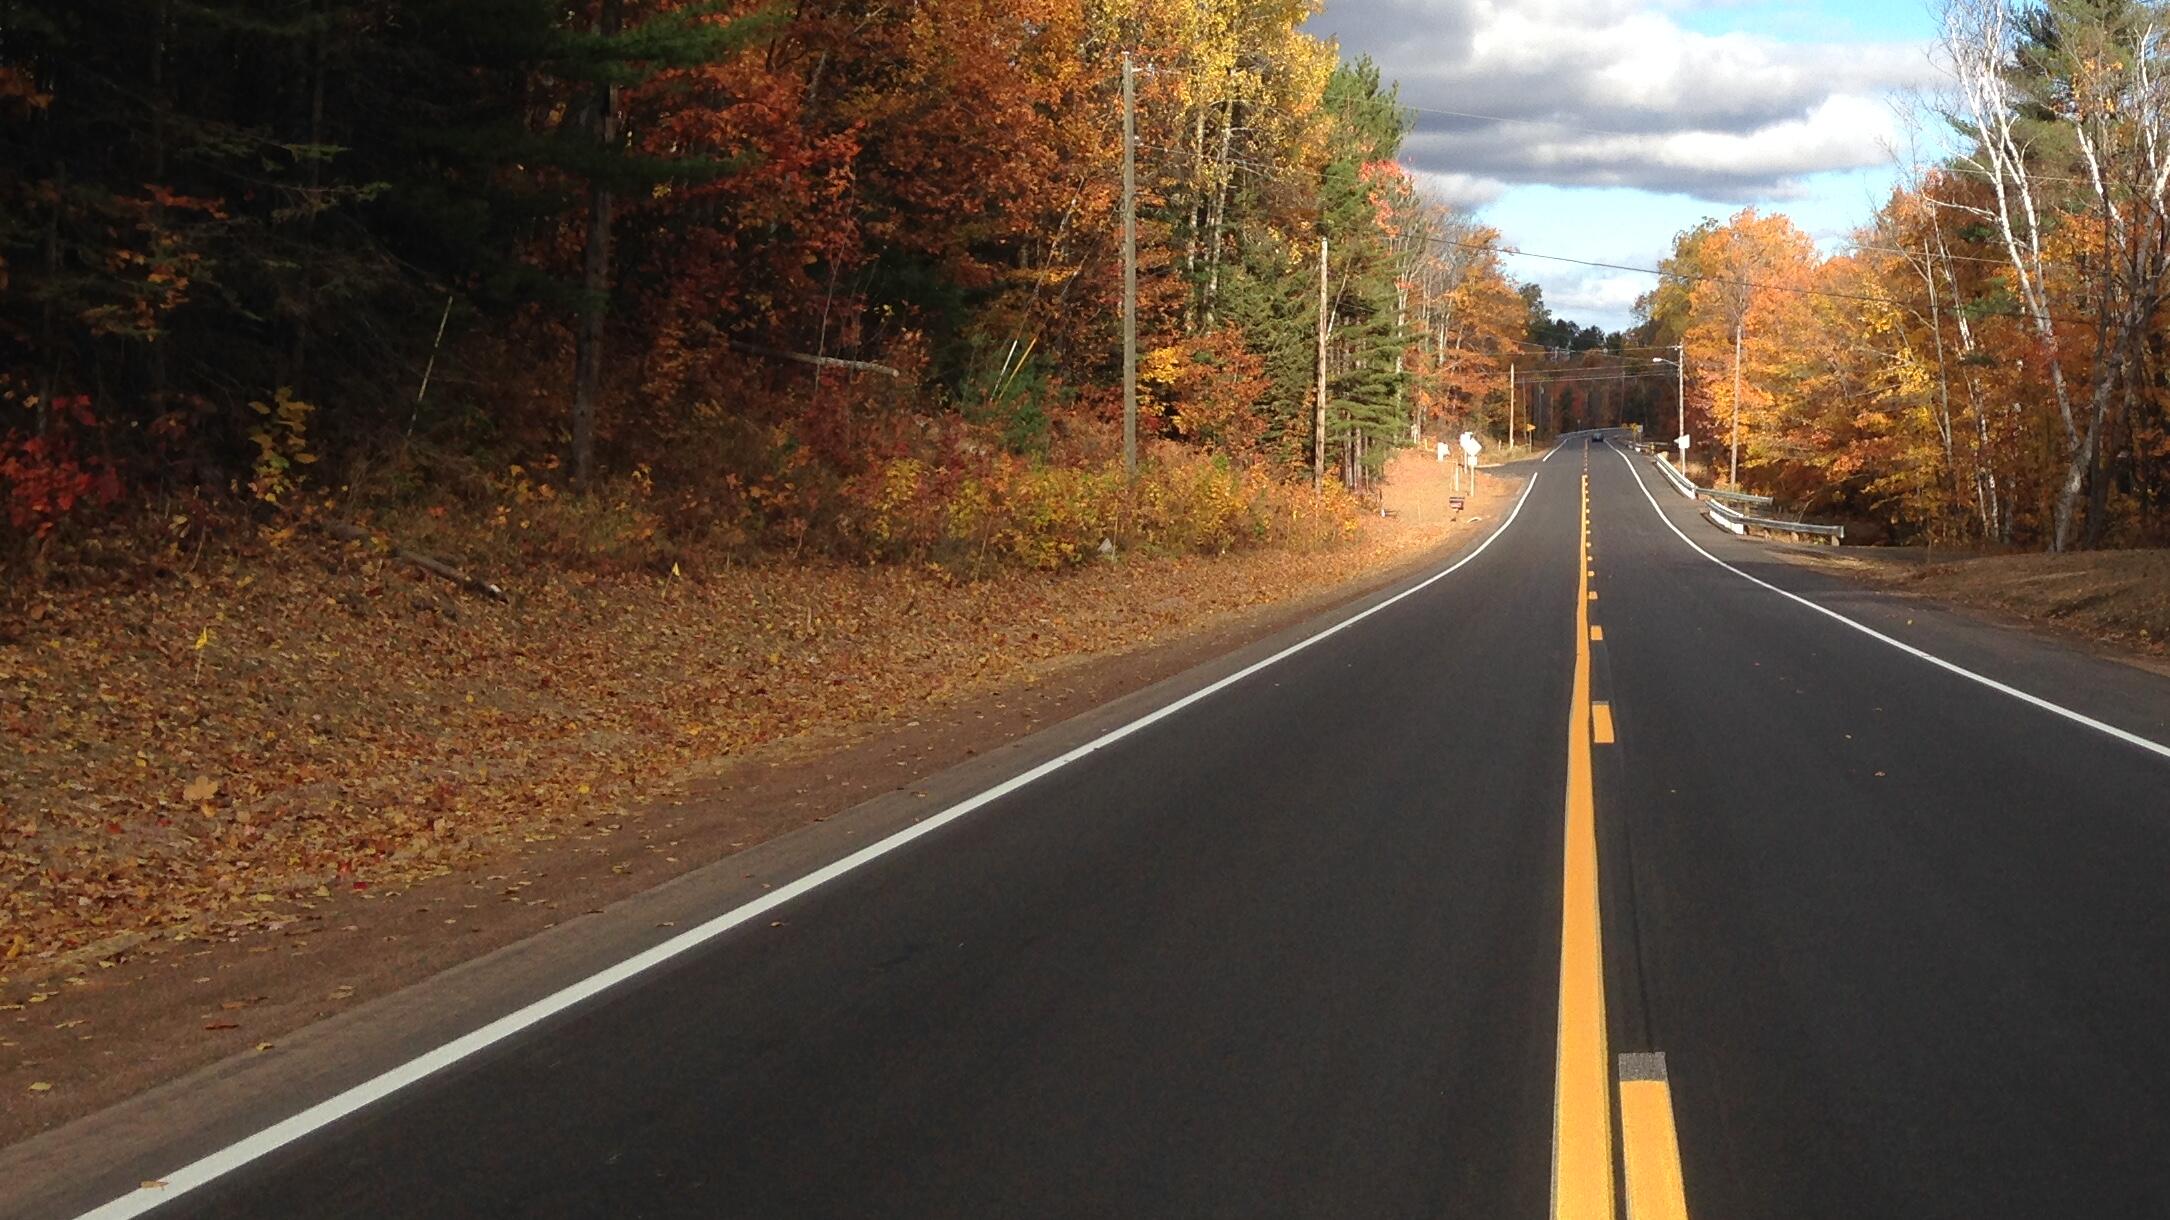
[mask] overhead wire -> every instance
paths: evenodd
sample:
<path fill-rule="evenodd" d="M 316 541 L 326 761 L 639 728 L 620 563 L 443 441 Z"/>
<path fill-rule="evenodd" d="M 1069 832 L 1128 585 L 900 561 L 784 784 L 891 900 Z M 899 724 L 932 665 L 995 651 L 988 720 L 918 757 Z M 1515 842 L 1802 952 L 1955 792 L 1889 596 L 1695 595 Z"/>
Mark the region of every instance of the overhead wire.
<path fill-rule="evenodd" d="M 1683 283 L 1706 283 L 1855 302 L 1881 304 L 1909 310 L 1917 309 L 1914 303 L 1892 297 L 1676 271 L 1527 250 L 1517 246 L 1468 242 L 1440 236 L 1425 237 L 1428 244 L 1502 256 L 1513 256 L 1651 276 Z M 1313 175 L 1288 166 L 1277 166 L 1234 157 L 1217 159 L 1223 164 L 1269 178 L 1293 178 L 1312 179 Z M 2050 314 L 2047 320 L 2075 325 L 2093 325 L 2095 320 Z M 1196 158 L 1200 155 L 1188 149 L 1156 146 L 1156 150 Z M 1895 253 L 1908 253 L 1885 247 L 1864 247 Z M 1984 315 L 2023 318 L 2018 313 Z M 1979 259 L 2001 265 L 2004 260 Z"/>

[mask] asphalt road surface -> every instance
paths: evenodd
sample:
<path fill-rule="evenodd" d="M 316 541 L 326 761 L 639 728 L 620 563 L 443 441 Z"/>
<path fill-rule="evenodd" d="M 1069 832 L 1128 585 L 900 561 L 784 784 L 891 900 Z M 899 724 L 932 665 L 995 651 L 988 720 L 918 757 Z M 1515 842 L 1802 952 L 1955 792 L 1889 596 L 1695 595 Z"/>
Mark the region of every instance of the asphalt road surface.
<path fill-rule="evenodd" d="M 175 1195 L 133 1194 L 108 1214 L 219 1217 L 1442 1216 L 1475 1217 L 2133 1217 L 2170 1215 L 2170 754 L 2170 681 L 2039 640 L 1852 587 L 1717 531 L 1634 456 L 1578 438 L 1509 470 L 1534 480 L 1515 517 L 1480 554 L 1361 618 L 652 968 L 262 1154 L 230 1156 Z M 268 1119 L 319 1099 L 264 1098 Z"/>

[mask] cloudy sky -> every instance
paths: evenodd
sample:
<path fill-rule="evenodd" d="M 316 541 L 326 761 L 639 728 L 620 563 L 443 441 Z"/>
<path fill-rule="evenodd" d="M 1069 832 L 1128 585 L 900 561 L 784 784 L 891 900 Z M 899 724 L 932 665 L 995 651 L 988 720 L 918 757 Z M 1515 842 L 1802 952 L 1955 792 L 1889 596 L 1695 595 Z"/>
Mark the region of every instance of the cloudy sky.
<path fill-rule="evenodd" d="M 1654 266 L 1680 230 L 1749 205 L 1786 212 L 1828 248 L 1869 216 L 1895 181 L 1894 154 L 1912 139 L 1901 116 L 1907 94 L 1938 79 L 1928 54 L 1937 26 L 1924 0 L 1831 0 L 1818 4 L 1768 0 L 1330 0 L 1308 29 L 1340 40 L 1345 57 L 1368 52 L 1400 86 L 1418 122 L 1403 151 L 1403 162 L 1438 193 L 1471 207 L 1521 249 L 1633 266 Z M 1511 271 L 1541 284 L 1555 313 L 1612 329 L 1629 324 L 1633 300 L 1653 284 L 1651 277 L 1513 257 Z"/>

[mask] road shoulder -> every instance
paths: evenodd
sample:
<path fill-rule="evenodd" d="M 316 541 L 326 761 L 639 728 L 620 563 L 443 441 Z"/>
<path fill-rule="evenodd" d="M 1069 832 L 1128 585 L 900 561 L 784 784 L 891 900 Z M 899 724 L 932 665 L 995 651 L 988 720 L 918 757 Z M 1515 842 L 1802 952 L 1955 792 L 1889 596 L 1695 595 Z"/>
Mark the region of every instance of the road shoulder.
<path fill-rule="evenodd" d="M 259 1129 L 306 1102 L 347 1088 L 502 1013 L 669 938 L 677 930 L 754 897 L 1239 668 L 1334 619 L 1408 586 L 1490 535 L 1495 521 L 1484 520 L 1435 549 L 1346 585 L 1244 613 L 1161 647 L 1087 663 L 1043 681 L 1023 683 L 828 750 L 808 749 L 743 768 L 691 803 L 597 824 L 591 834 L 511 867 L 584 866 L 537 905 L 527 906 L 519 873 L 489 869 L 432 880 L 403 893 L 349 899 L 323 926 L 351 927 L 345 949 L 294 956 L 287 945 L 235 942 L 190 949 L 200 955 L 156 964 L 164 983 L 135 993 L 157 1017 L 131 1047 L 124 1014 L 108 1011 L 101 1059 L 137 1062 L 105 1087 L 127 1100 L 79 1107 L 82 1116 L 0 1152 L 0 1175 L 12 1184 L 5 1214 L 64 1215 Z M 158 1025 L 190 1030 L 208 1013 L 208 1025 L 235 1025 L 251 1051 L 195 1062 L 159 1054 Z M 282 987 L 292 998 L 226 1008 L 212 994 L 249 996 L 260 980 Z M 663 849 L 679 873 L 656 885 Z M 335 1001 L 318 992 L 334 979 L 347 979 Z M 1509 504 L 1510 486 L 1480 513 Z M 76 1011 L 96 999 L 68 997 Z"/>

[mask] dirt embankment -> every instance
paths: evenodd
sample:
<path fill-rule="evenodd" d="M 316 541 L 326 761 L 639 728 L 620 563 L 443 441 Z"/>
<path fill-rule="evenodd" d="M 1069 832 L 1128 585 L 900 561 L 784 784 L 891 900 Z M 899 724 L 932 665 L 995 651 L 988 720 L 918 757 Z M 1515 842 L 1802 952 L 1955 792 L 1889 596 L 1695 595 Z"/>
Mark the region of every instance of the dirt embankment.
<path fill-rule="evenodd" d="M 367 549 L 301 540 L 273 558 L 125 594 L 42 599 L 26 639 L 0 647 L 0 1099 L 1 1145 L 226 1055 L 269 1045 L 284 1032 L 843 809 L 1262 636 L 1379 582 L 1488 523 L 1513 486 L 1487 478 L 1462 514 L 1426 510 L 1448 471 L 1427 464 L 1400 472 L 1406 514 L 1363 520 L 1344 545 L 1320 551 L 1266 550 L 1211 559 L 1120 556 L 1062 574 L 1011 572 L 970 584 L 906 568 L 753 567 L 693 579 L 536 579 L 513 608 L 462 596 Z"/>
<path fill-rule="evenodd" d="M 2017 554 L 1941 560 L 1917 550 L 1863 549 L 1808 557 L 1813 562 L 1911 594 L 2013 616 L 2069 634 L 2159 657 L 2170 651 L 2170 550 L 2157 549 L 2058 554 Z"/>

